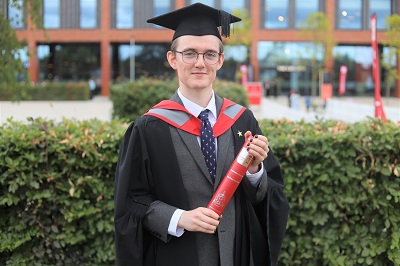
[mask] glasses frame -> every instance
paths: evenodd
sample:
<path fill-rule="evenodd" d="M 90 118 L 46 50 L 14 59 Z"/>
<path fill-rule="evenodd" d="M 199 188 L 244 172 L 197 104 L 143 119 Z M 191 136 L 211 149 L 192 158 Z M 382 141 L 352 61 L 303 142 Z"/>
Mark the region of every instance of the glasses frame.
<path fill-rule="evenodd" d="M 220 60 L 220 56 L 224 53 L 211 51 L 203 52 L 203 53 L 192 50 L 185 51 L 181 51 L 173 50 L 173 52 L 178 53 L 182 55 L 182 61 L 187 64 L 193 64 L 197 62 L 198 62 L 199 55 L 203 55 L 203 61 L 209 65 L 215 65 Z M 184 61 L 184 53 L 190 51 L 194 53 L 196 53 L 197 56 L 195 61 L 191 63 L 188 63 Z M 216 62 L 211 64 L 206 61 L 205 56 L 206 53 L 216 53 L 218 54 L 218 58 Z"/>

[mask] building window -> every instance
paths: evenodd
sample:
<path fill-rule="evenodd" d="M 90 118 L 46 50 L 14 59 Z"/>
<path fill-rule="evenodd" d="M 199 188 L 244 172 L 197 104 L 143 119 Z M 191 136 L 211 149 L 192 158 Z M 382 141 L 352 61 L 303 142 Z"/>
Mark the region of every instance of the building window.
<path fill-rule="evenodd" d="M 338 8 L 339 12 L 338 16 L 338 28 L 340 29 L 353 30 L 361 30 L 362 28 L 362 0 L 339 0 L 339 4 Z"/>
<path fill-rule="evenodd" d="M 21 0 L 14 1 L 16 0 L 12 1 L 8 1 L 8 19 L 10 22 L 10 26 L 15 29 L 21 29 L 24 27 L 23 20 L 23 1 Z"/>
<path fill-rule="evenodd" d="M 374 0 L 370 0 L 370 5 L 369 7 L 370 11 L 370 15 L 371 17 L 373 13 L 376 13 L 377 19 L 377 30 L 381 30 L 385 29 L 386 18 L 387 16 L 391 16 L 391 0 L 380 0 L 378 1 Z"/>
<path fill-rule="evenodd" d="M 175 76 L 175 72 L 166 61 L 165 56 L 170 48 L 170 43 L 148 43 L 144 44 L 136 43 L 133 49 L 134 53 L 133 55 L 131 45 L 124 43 L 112 44 L 112 75 L 114 82 L 130 80 L 131 76 L 131 72 L 132 60 L 134 63 L 134 75 L 136 79 L 143 77 L 171 78 Z"/>
<path fill-rule="evenodd" d="M 215 7 L 215 1 L 213 0 L 191 0 L 190 3 L 191 4 L 193 4 L 199 2 L 206 5 L 213 7 Z"/>
<path fill-rule="evenodd" d="M 154 17 L 157 16 L 167 13 L 170 11 L 171 3 L 170 5 L 170 0 L 154 0 Z M 153 27 L 158 28 L 162 28 L 161 26 L 157 25 L 153 25 Z"/>
<path fill-rule="evenodd" d="M 284 29 L 288 28 L 288 12 L 289 8 L 288 4 L 288 0 L 265 0 L 265 16 L 264 27 L 268 29 Z"/>
<path fill-rule="evenodd" d="M 221 0 L 221 9 L 227 12 L 231 13 L 235 10 L 240 10 L 245 8 L 245 5 L 244 0 Z"/>
<path fill-rule="evenodd" d="M 295 26 L 296 28 L 300 28 L 301 23 L 305 23 L 306 20 L 311 13 L 314 13 L 319 11 L 319 0 L 308 0 L 304 1 L 304 0 L 301 1 L 297 0 L 296 2 L 295 13 L 296 11 L 295 18 Z"/>
<path fill-rule="evenodd" d="M 154 0 L 154 16 L 158 16 L 169 12 L 170 10 L 171 5 L 170 0 Z"/>
<path fill-rule="evenodd" d="M 56 29 L 60 28 L 60 4 L 59 0 L 44 0 L 43 3 L 43 13 L 44 15 L 43 19 L 44 27 L 47 29 Z"/>
<path fill-rule="evenodd" d="M 53 43 L 49 44 L 38 45 L 37 50 L 37 54 L 39 62 L 39 81 L 51 80 L 62 81 L 87 81 L 91 78 L 95 79 L 96 83 L 99 83 L 100 75 L 100 45 L 87 43 L 83 44 L 62 44 Z"/>
<path fill-rule="evenodd" d="M 371 46 L 338 46 L 333 49 L 334 59 L 334 71 L 335 75 L 333 80 L 338 81 L 340 72 L 340 66 L 344 65 L 348 67 L 348 70 L 346 78 L 346 94 L 353 95 L 371 95 L 374 90 L 374 86 L 372 76 L 372 51 Z M 337 84 L 334 83 L 335 92 L 336 90 Z"/>
<path fill-rule="evenodd" d="M 238 74 L 240 70 L 240 65 L 246 64 L 248 51 L 246 46 L 242 45 L 224 45 L 224 56 L 225 54 L 224 63 L 224 67 L 220 69 L 217 73 L 217 77 L 224 80 L 239 80 Z"/>
<path fill-rule="evenodd" d="M 261 41 L 258 44 L 258 58 L 260 70 L 260 76 L 259 80 L 267 84 L 274 84 L 273 91 L 270 91 L 271 95 L 286 95 L 292 90 L 293 90 L 302 95 L 310 95 L 312 86 L 311 73 L 313 61 L 323 62 L 323 55 L 322 51 L 316 55 L 312 48 L 314 43 L 306 42 L 283 42 Z"/>
<path fill-rule="evenodd" d="M 334 61 L 334 72 L 333 83 L 334 91 L 337 91 L 340 72 L 340 68 L 343 64 L 348 67 L 348 70 L 346 80 L 346 94 L 349 95 L 366 96 L 366 95 L 370 96 L 374 95 L 375 86 L 372 75 L 372 50 L 371 46 L 362 46 L 340 45 L 342 46 L 337 46 L 333 49 Z M 394 83 L 385 84 L 389 80 L 385 80 L 385 78 L 388 74 L 386 69 L 382 67 L 381 70 L 381 89 L 387 88 L 388 90 L 383 91 L 380 93 L 393 96 L 394 94 Z M 382 49 L 378 49 L 380 54 L 379 57 L 395 68 L 396 64 L 394 58 L 390 56 L 390 47 L 382 47 Z"/>
<path fill-rule="evenodd" d="M 97 26 L 97 0 L 81 0 L 80 3 L 80 27 L 85 29 L 89 29 L 96 28 Z"/>
<path fill-rule="evenodd" d="M 116 5 L 116 28 L 119 29 L 126 29 L 133 28 L 134 26 L 134 1 L 132 0 L 117 0 Z"/>

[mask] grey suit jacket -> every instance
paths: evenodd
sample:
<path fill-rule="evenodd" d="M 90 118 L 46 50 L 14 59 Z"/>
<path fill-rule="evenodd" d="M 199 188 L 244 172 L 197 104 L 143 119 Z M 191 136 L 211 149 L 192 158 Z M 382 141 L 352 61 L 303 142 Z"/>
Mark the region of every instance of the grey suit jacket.
<path fill-rule="evenodd" d="M 216 178 L 214 185 L 211 179 L 204 158 L 197 140 L 196 136 L 171 126 L 169 127 L 182 176 L 187 198 L 191 210 L 201 206 L 204 207 L 208 204 L 219 184 L 228 170 L 235 157 L 234 150 L 233 133 L 230 129 L 222 135 L 218 137 L 217 142 L 218 148 Z M 235 200 L 232 198 L 224 211 L 223 216 L 218 227 L 216 235 L 200 233 L 195 233 L 196 243 L 199 260 L 199 265 L 219 265 L 234 265 L 234 259 L 235 217 Z M 168 242 L 172 236 L 168 234 L 168 227 L 172 216 L 177 208 L 160 201 L 156 201 L 151 204 L 144 221 L 147 227 L 156 233 L 163 242 Z M 265 197 L 267 189 L 267 176 L 265 170 L 260 182 L 260 189 L 255 188 L 245 177 L 242 182 L 246 195 L 253 202 L 259 202 Z M 219 113 L 221 109 L 223 100 L 216 95 L 216 100 L 217 112 Z M 175 101 L 183 105 L 183 104 L 176 92 L 171 100 Z"/>

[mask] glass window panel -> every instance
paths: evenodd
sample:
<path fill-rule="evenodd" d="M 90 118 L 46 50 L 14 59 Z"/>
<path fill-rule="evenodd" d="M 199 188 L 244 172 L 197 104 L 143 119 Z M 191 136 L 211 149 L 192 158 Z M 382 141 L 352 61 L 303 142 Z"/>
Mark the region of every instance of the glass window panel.
<path fill-rule="evenodd" d="M 318 4 L 319 0 L 297 0 L 296 3 L 296 19 L 295 23 L 296 28 L 299 28 L 300 24 L 301 23 L 305 23 L 305 21 L 310 14 L 318 11 Z"/>
<path fill-rule="evenodd" d="M 91 78 L 94 78 L 98 87 L 100 86 L 100 80 L 101 76 L 100 69 L 100 44 L 61 44 L 59 45 L 53 44 L 47 45 L 39 45 L 37 49 L 39 64 L 39 81 L 47 80 L 70 81 L 87 81 Z"/>
<path fill-rule="evenodd" d="M 175 76 L 175 72 L 169 65 L 165 57 L 166 53 L 170 48 L 170 43 L 149 43 L 144 45 L 136 43 L 134 49 L 135 75 L 135 79 L 142 77 L 142 76 L 164 78 Z M 117 60 L 113 62 L 113 76 L 121 80 L 130 80 L 130 74 L 131 48 L 129 44 L 113 44 L 113 53 L 117 53 Z"/>
<path fill-rule="evenodd" d="M 222 68 L 217 72 L 217 77 L 221 79 L 228 80 L 232 80 L 230 81 L 236 80 L 237 76 L 237 74 L 239 71 L 239 66 L 246 63 L 247 54 L 247 50 L 246 46 L 242 45 L 225 45 L 224 48 L 224 56 L 225 54 L 224 64 Z"/>
<path fill-rule="evenodd" d="M 376 13 L 377 19 L 377 29 L 380 30 L 385 29 L 386 17 L 391 15 L 391 0 L 370 0 L 370 15 L 371 17 L 373 13 Z"/>
<path fill-rule="evenodd" d="M 116 28 L 121 29 L 133 28 L 134 26 L 134 6 L 133 8 L 134 3 L 133 0 L 117 0 L 116 5 Z"/>
<path fill-rule="evenodd" d="M 278 42 L 262 41 L 258 43 L 258 58 L 260 70 L 260 76 L 259 80 L 265 83 L 271 89 L 270 94 L 277 95 L 287 94 L 288 92 L 292 90 L 296 91 L 302 95 L 310 95 L 312 86 L 311 75 L 311 63 L 314 58 L 321 62 L 323 57 L 322 51 L 316 55 L 313 47 L 313 43 L 307 42 Z"/>
<path fill-rule="evenodd" d="M 44 0 L 43 5 L 44 19 L 43 17 L 44 26 L 45 28 L 50 29 L 55 29 L 60 28 L 60 5 L 59 0 Z"/>
<path fill-rule="evenodd" d="M 16 58 L 20 59 L 23 63 L 23 64 L 27 69 L 29 65 L 29 57 L 28 48 L 26 47 L 22 49 L 17 50 Z"/>
<path fill-rule="evenodd" d="M 170 9 L 171 3 L 170 5 L 170 0 L 154 0 L 154 16 L 158 16 L 166 13 L 170 11 Z"/>
<path fill-rule="evenodd" d="M 20 29 L 23 28 L 23 19 L 22 0 L 17 0 L 19 1 L 9 1 L 8 4 L 8 18 L 10 22 L 10 26 L 16 29 Z"/>
<path fill-rule="evenodd" d="M 170 5 L 170 0 L 154 0 L 154 16 L 158 16 L 169 12 L 171 4 Z M 152 25 L 156 28 L 162 28 L 161 26 L 157 25 Z"/>
<path fill-rule="evenodd" d="M 362 0 L 340 0 L 339 3 L 338 25 L 339 29 L 351 29 L 360 30 L 362 27 Z"/>
<path fill-rule="evenodd" d="M 221 3 L 222 10 L 223 10 L 227 12 L 231 13 L 235 10 L 245 9 L 245 5 L 244 0 L 222 0 Z"/>
<path fill-rule="evenodd" d="M 276 42 L 262 41 L 258 43 L 258 59 L 260 62 L 260 64 L 274 65 L 278 62 L 283 63 L 291 63 L 303 61 L 309 61 L 313 55 L 313 48 L 314 44 L 309 42 Z M 319 54 L 315 55 L 318 60 L 322 60 L 323 56 L 322 50 Z"/>
<path fill-rule="evenodd" d="M 283 29 L 288 28 L 288 0 L 265 0 L 265 18 L 264 27 L 270 29 Z"/>
<path fill-rule="evenodd" d="M 392 68 L 396 68 L 396 49 L 392 47 L 383 47 L 382 58 L 382 69 L 381 67 L 382 72 L 381 79 L 382 83 L 381 87 L 385 89 L 383 93 L 387 96 L 394 96 L 395 86 L 395 81 L 394 77 L 390 75 L 388 71 L 390 71 L 385 67 L 383 67 L 383 61 L 387 64 L 391 66 Z"/>
<path fill-rule="evenodd" d="M 339 81 L 340 65 L 346 65 L 348 68 L 346 79 L 346 93 L 352 95 L 364 95 L 372 92 L 374 87 L 372 77 L 372 48 L 369 46 L 338 46 L 333 49 L 334 61 L 334 71 L 335 75 L 334 80 Z"/>
<path fill-rule="evenodd" d="M 215 0 L 191 0 L 190 3 L 191 4 L 193 4 L 199 2 L 212 7 L 215 7 Z"/>
<path fill-rule="evenodd" d="M 80 27 L 83 28 L 96 28 L 97 26 L 97 0 L 81 0 L 80 3 Z"/>

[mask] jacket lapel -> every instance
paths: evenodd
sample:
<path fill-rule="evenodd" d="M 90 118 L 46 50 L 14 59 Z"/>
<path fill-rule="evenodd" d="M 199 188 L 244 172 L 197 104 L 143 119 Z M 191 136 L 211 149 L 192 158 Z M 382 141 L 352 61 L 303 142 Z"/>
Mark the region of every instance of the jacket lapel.
<path fill-rule="evenodd" d="M 199 144 L 196 136 L 182 130 L 178 130 L 179 135 L 194 159 L 194 160 L 199 167 L 201 171 L 203 174 L 212 185 L 213 183 L 210 174 L 209 174 L 207 166 L 205 162 L 204 157 Z M 175 94 L 169 99 L 182 105 L 184 105 L 183 104 L 176 91 Z"/>
<path fill-rule="evenodd" d="M 182 130 L 178 130 L 179 135 L 189 151 L 192 155 L 195 161 L 201 170 L 203 174 L 212 185 L 212 181 L 205 162 L 204 157 L 199 144 L 196 136 Z M 217 152 L 217 168 L 215 184 L 219 184 L 219 183 L 223 176 L 224 167 L 227 160 L 227 156 L 230 152 L 229 148 L 231 145 L 231 129 L 218 137 L 217 143 L 218 147 Z M 223 103 L 223 99 L 215 94 L 215 99 L 216 107 L 218 115 L 219 115 Z M 182 105 L 183 104 L 176 91 L 170 100 L 174 101 Z"/>
<path fill-rule="evenodd" d="M 225 164 L 230 161 L 227 159 L 232 156 L 228 156 L 232 154 L 233 154 L 233 148 L 231 136 L 231 130 L 229 130 L 225 132 L 225 133 L 218 137 L 217 143 L 218 145 L 217 167 L 216 172 L 216 177 L 215 184 L 219 184 L 224 176 L 227 170 L 229 169 L 225 168 L 230 166 Z"/>
<path fill-rule="evenodd" d="M 206 164 L 204 158 L 203 154 L 200 147 L 196 136 L 187 132 L 180 130 L 178 130 L 178 134 L 179 134 L 182 140 L 191 154 L 194 160 L 199 167 L 201 171 L 203 174 L 211 184 L 213 183 Z"/>

